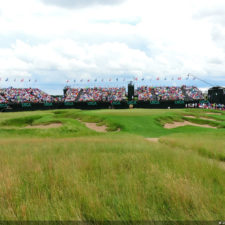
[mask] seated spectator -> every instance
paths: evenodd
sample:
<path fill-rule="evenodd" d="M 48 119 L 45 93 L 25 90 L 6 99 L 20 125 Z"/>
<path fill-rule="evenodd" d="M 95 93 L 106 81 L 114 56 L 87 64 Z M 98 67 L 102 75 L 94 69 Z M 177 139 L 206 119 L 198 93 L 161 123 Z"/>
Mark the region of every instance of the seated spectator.
<path fill-rule="evenodd" d="M 143 86 L 139 87 L 137 89 L 138 100 L 141 101 L 148 101 L 155 100 L 154 91 L 155 90 L 151 87 Z"/>
<path fill-rule="evenodd" d="M 8 103 L 30 103 L 28 102 L 36 103 L 53 102 L 54 100 L 54 98 L 50 95 L 44 92 L 39 89 L 35 88 L 36 89 L 28 88 L 5 88 L 7 89 L 2 89 L 2 93 L 4 96 L 4 97 Z"/>
<path fill-rule="evenodd" d="M 0 104 L 5 104 L 9 102 L 1 95 L 0 96 Z"/>
<path fill-rule="evenodd" d="M 125 88 L 104 88 L 98 87 L 100 88 L 94 87 L 96 88 L 85 88 L 83 89 L 79 99 L 78 101 L 82 102 L 95 101 L 100 101 L 104 102 L 111 101 L 121 101 L 126 100 L 126 92 Z"/>
<path fill-rule="evenodd" d="M 184 86 L 183 87 L 186 93 L 188 98 L 194 100 L 199 100 L 204 99 L 204 97 L 202 93 L 197 87 L 193 86 L 188 86 L 190 87 Z"/>
<path fill-rule="evenodd" d="M 156 95 L 158 99 L 163 100 L 184 100 L 185 97 L 181 88 L 179 87 L 156 87 L 155 89 L 154 87 L 155 95 Z"/>
<path fill-rule="evenodd" d="M 77 88 L 77 89 L 72 88 L 68 88 L 66 92 L 65 98 L 65 102 L 74 102 L 78 96 L 78 95 L 80 91 L 81 90 Z"/>

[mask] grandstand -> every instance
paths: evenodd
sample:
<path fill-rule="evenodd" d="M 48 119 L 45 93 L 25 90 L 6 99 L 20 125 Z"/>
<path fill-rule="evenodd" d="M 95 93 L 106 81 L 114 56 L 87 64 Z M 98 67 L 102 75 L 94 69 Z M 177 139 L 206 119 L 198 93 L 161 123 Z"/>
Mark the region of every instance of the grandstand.
<path fill-rule="evenodd" d="M 29 110 L 41 109 L 72 108 L 88 109 L 103 108 L 127 108 L 131 105 L 138 108 L 183 108 L 186 104 L 193 103 L 198 103 L 204 99 L 202 92 L 197 87 L 193 86 L 169 87 L 162 87 L 140 86 L 135 89 L 132 98 L 128 99 L 129 93 L 127 92 L 125 87 L 104 87 L 82 88 L 77 88 L 65 87 L 63 96 L 52 96 L 37 88 L 12 88 L 14 87 L 0 89 L 0 108 L 2 111 Z"/>
<path fill-rule="evenodd" d="M 122 101 L 126 100 L 126 92 L 125 88 L 98 88 L 96 87 L 94 88 L 75 89 L 69 88 L 67 89 L 65 98 L 67 102 L 68 101 L 85 102 L 95 101 L 98 102 L 107 102 L 118 101 Z"/>
<path fill-rule="evenodd" d="M 1 103 L 25 103 L 30 102 L 35 103 L 54 102 L 54 98 L 50 95 L 44 92 L 39 89 L 35 88 L 34 89 L 32 88 L 6 88 L 0 90 L 1 100 L 0 98 Z"/>
<path fill-rule="evenodd" d="M 196 100 L 200 100 L 204 99 L 202 92 L 198 88 L 193 86 L 187 87 L 188 86 L 176 87 L 157 87 L 141 86 L 136 89 L 134 97 L 137 97 L 137 101 L 164 101 L 185 100 L 189 101 Z M 65 100 L 68 101 L 85 102 L 94 101 L 98 102 L 123 101 L 127 100 L 126 96 L 129 94 L 126 91 L 125 87 L 119 88 L 101 88 L 94 87 L 96 88 L 86 88 L 82 89 L 72 88 L 67 88 L 65 94 L 66 92 Z"/>

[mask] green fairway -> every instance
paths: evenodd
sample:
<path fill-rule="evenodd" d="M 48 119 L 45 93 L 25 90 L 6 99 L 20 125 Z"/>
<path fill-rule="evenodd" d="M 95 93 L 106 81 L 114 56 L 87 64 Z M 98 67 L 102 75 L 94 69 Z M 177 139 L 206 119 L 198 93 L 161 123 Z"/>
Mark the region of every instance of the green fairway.
<path fill-rule="evenodd" d="M 133 109 L 131 110 L 99 110 L 93 111 L 65 110 L 7 113 L 0 113 L 0 220 L 96 220 L 100 221 L 163 220 L 225 220 L 224 208 L 225 198 L 225 112 L 218 112 L 194 109 L 163 110 Z M 106 125 L 108 132 L 104 133 L 97 132 L 86 127 L 85 122 L 95 122 L 97 126 Z M 164 124 L 171 124 L 175 121 L 193 123 L 197 126 L 183 126 L 171 129 L 165 129 Z M 58 123 L 59 127 L 46 129 L 35 127 L 42 125 L 50 125 Z M 149 141 L 145 138 L 159 138 L 157 143 Z M 215 128 L 198 127 L 197 125 L 207 125 Z"/>

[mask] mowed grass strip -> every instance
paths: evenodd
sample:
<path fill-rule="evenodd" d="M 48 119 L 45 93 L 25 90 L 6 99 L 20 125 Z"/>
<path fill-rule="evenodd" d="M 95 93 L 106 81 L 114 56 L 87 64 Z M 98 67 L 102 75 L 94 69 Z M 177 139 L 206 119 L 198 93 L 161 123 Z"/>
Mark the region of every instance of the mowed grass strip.
<path fill-rule="evenodd" d="M 119 137 L 115 136 L 67 138 L 60 139 L 48 138 L 41 138 L 29 139 L 25 138 L 15 139 L 0 139 L 0 191 L 0 220 L 122 220 L 126 221 L 135 220 L 217 220 L 224 218 L 225 190 L 224 170 L 215 162 L 213 163 L 208 159 L 190 151 L 185 151 L 178 146 L 176 148 L 160 143 L 150 143 L 141 137 L 130 135 L 123 135 Z"/>

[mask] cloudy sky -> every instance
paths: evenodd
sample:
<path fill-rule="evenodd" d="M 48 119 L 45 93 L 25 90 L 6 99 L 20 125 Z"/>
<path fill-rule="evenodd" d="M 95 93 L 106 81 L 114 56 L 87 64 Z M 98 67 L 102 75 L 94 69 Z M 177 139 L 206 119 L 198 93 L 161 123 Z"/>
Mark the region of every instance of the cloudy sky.
<path fill-rule="evenodd" d="M 53 94 L 60 93 L 67 80 L 71 83 L 82 79 L 87 80 L 116 78 L 129 80 L 133 77 L 144 78 L 148 80 L 158 77 L 166 84 L 177 85 L 187 82 L 195 84 L 201 87 L 210 86 L 198 80 L 185 80 L 185 76 L 190 73 L 210 83 L 225 86 L 225 0 L 219 0 L 138 0 L 6 0 L 0 0 L 0 87 L 16 86 L 20 87 L 37 86 Z M 172 81 L 171 77 L 184 77 L 182 81 Z M 24 78 L 25 82 L 17 82 Z M 31 78 L 31 83 L 27 82 Z M 33 82 L 37 78 L 37 83 Z M 163 84 L 160 80 L 158 84 Z"/>

